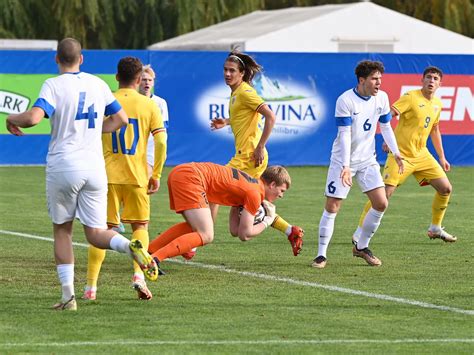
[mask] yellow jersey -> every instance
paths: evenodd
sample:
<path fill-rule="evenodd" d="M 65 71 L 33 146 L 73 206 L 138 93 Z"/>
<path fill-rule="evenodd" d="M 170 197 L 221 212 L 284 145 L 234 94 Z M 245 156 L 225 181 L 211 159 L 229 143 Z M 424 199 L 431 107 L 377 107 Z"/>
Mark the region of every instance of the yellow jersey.
<path fill-rule="evenodd" d="M 148 97 L 141 95 L 135 89 L 122 88 L 113 94 L 126 113 L 129 119 L 129 123 L 125 126 L 115 132 L 103 134 L 102 138 L 104 155 L 108 180 L 109 184 L 124 184 L 137 185 L 141 187 L 147 186 L 149 180 L 147 166 L 147 143 L 151 133 L 156 134 L 165 130 L 160 110 L 154 101 Z"/>
<path fill-rule="evenodd" d="M 262 122 L 261 115 L 256 111 L 265 102 L 248 83 L 242 82 L 236 90 L 232 92 L 230 99 L 229 108 L 230 124 L 235 140 L 236 153 L 241 154 L 250 153 L 254 151 L 262 135 Z"/>
<path fill-rule="evenodd" d="M 411 158 L 415 158 L 423 154 L 428 153 L 427 144 L 427 140 L 433 127 L 439 124 L 440 114 L 442 108 L 442 104 L 440 98 L 434 97 L 430 100 L 426 99 L 420 90 L 413 90 L 407 92 L 396 101 L 391 107 L 399 113 L 399 121 L 395 131 L 395 135 L 400 152 L 403 157 Z"/>

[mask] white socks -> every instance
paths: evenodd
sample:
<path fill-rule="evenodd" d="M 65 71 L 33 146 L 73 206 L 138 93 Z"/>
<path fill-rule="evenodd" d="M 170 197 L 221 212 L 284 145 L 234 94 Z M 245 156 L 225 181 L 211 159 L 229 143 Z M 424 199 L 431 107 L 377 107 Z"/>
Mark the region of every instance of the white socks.
<path fill-rule="evenodd" d="M 74 294 L 74 264 L 61 264 L 57 266 L 57 271 L 58 277 L 62 287 L 62 302 L 68 302 Z"/>
<path fill-rule="evenodd" d="M 319 233 L 318 256 L 322 256 L 326 257 L 327 249 L 333 234 L 335 220 L 337 213 L 331 213 L 324 210 L 320 221 L 319 228 Z"/>
<path fill-rule="evenodd" d="M 129 247 L 130 243 L 130 241 L 126 238 L 120 234 L 115 234 L 112 238 L 110 242 L 110 247 L 111 249 L 121 253 L 126 253 L 131 256 L 131 251 Z"/>
<path fill-rule="evenodd" d="M 377 230 L 381 222 L 382 216 L 383 218 L 384 213 L 376 210 L 371 207 L 364 220 L 360 237 L 357 243 L 357 249 L 361 250 L 368 247 L 371 238 Z"/>

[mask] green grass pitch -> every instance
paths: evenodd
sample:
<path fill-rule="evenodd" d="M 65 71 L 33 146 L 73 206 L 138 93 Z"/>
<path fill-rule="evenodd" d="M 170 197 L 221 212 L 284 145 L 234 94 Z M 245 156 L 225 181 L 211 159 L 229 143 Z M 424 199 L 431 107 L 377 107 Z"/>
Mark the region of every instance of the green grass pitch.
<path fill-rule="evenodd" d="M 381 267 L 373 268 L 351 255 L 351 237 L 366 197 L 355 185 L 337 217 L 335 231 L 328 254 L 328 266 L 321 271 L 309 266 L 317 251 L 318 225 L 324 203 L 324 186 L 327 168 L 319 167 L 293 167 L 289 169 L 294 183 L 283 199 L 277 202 L 277 211 L 289 222 L 303 227 L 306 231 L 304 249 L 300 256 L 294 257 L 285 236 L 270 228 L 251 242 L 242 243 L 227 232 L 227 208 L 221 208 L 216 226 L 214 243 L 200 249 L 190 264 L 180 258 L 162 263 L 168 274 L 149 286 L 155 297 L 150 301 L 139 301 L 130 286 L 132 264 L 124 255 L 108 252 L 100 277 L 97 301 L 89 302 L 78 300 L 78 312 L 54 312 L 49 307 L 60 298 L 60 288 L 54 265 L 51 224 L 46 210 L 44 167 L 0 167 L 0 353 L 269 353 L 313 354 L 318 353 L 437 353 L 474 354 L 473 258 L 474 254 L 474 168 L 455 167 L 448 175 L 453 185 L 453 193 L 444 223 L 448 231 L 458 236 L 458 242 L 451 244 L 429 239 L 425 233 L 430 222 L 433 188 L 420 188 L 412 177 L 394 194 L 380 227 L 371 244 L 371 250 L 384 262 Z M 160 192 L 152 198 L 151 238 L 183 218 L 169 210 L 166 186 L 167 167 Z M 80 298 L 86 279 L 87 248 L 79 244 L 75 247 L 76 263 L 76 295 Z M 80 225 L 76 221 L 74 242 L 86 243 Z"/>

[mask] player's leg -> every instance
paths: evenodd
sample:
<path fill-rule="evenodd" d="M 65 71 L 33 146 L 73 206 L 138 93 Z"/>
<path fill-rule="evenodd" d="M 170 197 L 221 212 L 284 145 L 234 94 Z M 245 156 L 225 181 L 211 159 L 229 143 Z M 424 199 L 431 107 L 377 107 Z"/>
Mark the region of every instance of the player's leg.
<path fill-rule="evenodd" d="M 72 230 L 73 222 L 72 221 L 60 224 L 53 224 L 54 244 L 54 249 L 57 272 L 60 283 L 61 283 L 62 293 L 61 301 L 53 306 L 53 309 L 62 310 L 76 310 L 77 306 L 75 298 L 74 285 L 74 257 L 72 245 Z"/>
<path fill-rule="evenodd" d="M 390 198 L 397 186 L 401 185 L 410 175 L 414 173 L 416 166 L 410 159 L 406 158 L 404 160 L 404 171 L 401 176 L 398 171 L 398 166 L 392 154 L 389 154 L 386 161 L 383 171 L 382 175 L 385 186 L 385 191 L 387 198 Z M 355 245 L 359 239 L 362 231 L 362 225 L 365 218 L 372 205 L 369 199 L 364 207 L 363 211 L 359 219 L 358 227 L 354 233 L 352 239 L 353 244 Z"/>
<path fill-rule="evenodd" d="M 89 300 L 95 300 L 97 292 L 97 284 L 102 264 L 105 259 L 106 253 L 105 249 L 101 249 L 89 244 L 88 253 L 87 276 L 87 281 L 82 299 Z M 121 185 L 108 184 L 107 199 L 107 222 L 108 228 L 118 232 L 117 228 L 120 222 L 120 217 L 119 212 L 122 199 L 122 190 Z"/>
<path fill-rule="evenodd" d="M 157 251 L 153 253 L 153 257 L 156 257 L 160 262 L 166 259 L 174 257 L 186 253 L 195 248 L 211 243 L 214 237 L 214 227 L 211 212 L 209 208 L 197 208 L 186 210 L 182 212 L 187 224 L 193 231 L 182 235 L 174 239 L 169 243 Z"/>
<path fill-rule="evenodd" d="M 327 250 L 333 234 L 334 230 L 335 219 L 342 203 L 342 200 L 346 198 L 350 190 L 350 186 L 343 186 L 340 176 L 342 169 L 341 165 L 331 162 L 328 172 L 325 189 L 326 201 L 325 207 L 319 223 L 319 228 L 318 251 L 317 257 L 313 261 L 312 266 L 316 268 L 325 268 L 327 261 Z"/>
<path fill-rule="evenodd" d="M 378 164 L 373 164 L 357 172 L 356 177 L 359 184 L 362 190 L 366 194 L 370 201 L 372 206 L 367 213 L 362 224 L 361 233 L 360 237 L 353 249 L 353 255 L 355 256 L 364 258 L 369 265 L 374 266 L 380 266 L 381 262 L 378 258 L 374 256 L 368 247 L 371 239 L 377 230 L 381 222 L 384 213 L 388 205 L 388 201 L 380 172 L 380 168 Z"/>
<path fill-rule="evenodd" d="M 72 228 L 76 210 L 76 205 L 78 197 L 78 193 L 84 184 L 84 180 L 78 173 L 72 172 L 64 173 L 47 173 L 46 178 L 46 186 L 48 209 L 53 225 L 54 247 L 54 251 L 57 273 L 62 289 L 62 294 L 61 301 L 54 305 L 52 309 L 63 310 L 76 310 L 77 306 L 75 298 L 74 285 L 74 255 L 72 245 Z"/>
<path fill-rule="evenodd" d="M 441 166 L 431 154 L 428 154 L 419 162 L 415 176 L 421 186 L 427 185 L 431 185 L 435 190 L 432 206 L 432 217 L 431 224 L 428 230 L 428 235 L 430 239 L 440 239 L 446 242 L 455 242 L 457 238 L 445 231 L 442 227 L 442 222 L 447 209 L 452 190 L 452 186 Z"/>
<path fill-rule="evenodd" d="M 158 269 L 156 264 L 138 240 L 129 240 L 115 231 L 106 229 L 106 223 L 107 215 L 106 211 L 107 197 L 107 179 L 105 175 L 99 174 L 95 171 L 92 171 L 83 190 L 79 193 L 77 212 L 77 216 L 83 225 L 86 237 L 89 243 L 100 249 L 112 249 L 121 253 L 127 254 L 135 260 L 145 272 L 148 279 L 152 280 L 156 280 L 158 273 Z"/>

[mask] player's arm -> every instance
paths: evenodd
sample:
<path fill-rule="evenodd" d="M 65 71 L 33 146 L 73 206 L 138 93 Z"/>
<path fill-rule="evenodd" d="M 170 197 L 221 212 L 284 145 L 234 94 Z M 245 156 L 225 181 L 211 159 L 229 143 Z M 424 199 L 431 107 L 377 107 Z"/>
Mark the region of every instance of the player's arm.
<path fill-rule="evenodd" d="M 166 131 L 162 128 L 152 132 L 153 136 L 155 149 L 154 156 L 155 157 L 152 174 L 149 180 L 148 190 L 148 194 L 154 193 L 158 191 L 160 186 L 160 180 L 167 155 L 167 139 Z"/>
<path fill-rule="evenodd" d="M 392 117 L 393 118 L 400 115 L 399 114 L 399 113 L 393 106 L 390 111 L 390 113 Z M 386 142 L 384 141 L 382 144 L 382 149 L 385 153 L 389 153 L 390 151 L 390 150 Z"/>
<path fill-rule="evenodd" d="M 6 122 L 6 127 L 9 132 L 17 136 L 25 135 L 20 128 L 27 128 L 32 127 L 36 125 L 43 119 L 45 115 L 45 111 L 38 107 L 32 107 L 31 109 L 25 112 L 18 114 L 11 114 L 7 117 Z"/>
<path fill-rule="evenodd" d="M 265 209 L 265 216 L 261 223 L 254 224 L 255 216 L 243 207 L 240 217 L 237 215 L 239 219 L 238 227 L 237 231 L 237 235 L 241 241 L 247 241 L 262 233 L 265 229 L 273 223 L 276 217 L 276 209 L 274 205 L 268 201 L 264 200 L 262 204 Z"/>
<path fill-rule="evenodd" d="M 450 171 L 450 164 L 446 159 L 444 154 L 444 150 L 442 142 L 442 138 L 438 123 L 432 127 L 430 134 L 430 135 L 432 142 L 438 156 L 440 164 L 445 172 Z"/>
<path fill-rule="evenodd" d="M 389 149 L 392 153 L 399 167 L 399 174 L 402 174 L 404 170 L 404 164 L 399 150 L 393 130 L 389 121 L 393 118 L 390 112 L 387 114 L 379 116 L 379 122 L 381 131 L 383 138 Z"/>
<path fill-rule="evenodd" d="M 265 117 L 264 128 L 260 139 L 257 145 L 253 154 L 253 157 L 255 161 L 255 166 L 259 166 L 263 162 L 264 158 L 264 152 L 265 146 L 270 136 L 276 120 L 275 116 L 272 110 L 264 103 L 258 107 L 257 112 Z"/>
<path fill-rule="evenodd" d="M 122 108 L 117 112 L 112 114 L 105 119 L 104 120 L 102 128 L 102 133 L 109 133 L 113 132 L 117 130 L 128 123 L 128 119 L 127 115 L 123 109 Z"/>

